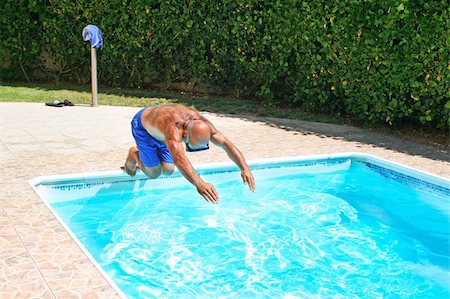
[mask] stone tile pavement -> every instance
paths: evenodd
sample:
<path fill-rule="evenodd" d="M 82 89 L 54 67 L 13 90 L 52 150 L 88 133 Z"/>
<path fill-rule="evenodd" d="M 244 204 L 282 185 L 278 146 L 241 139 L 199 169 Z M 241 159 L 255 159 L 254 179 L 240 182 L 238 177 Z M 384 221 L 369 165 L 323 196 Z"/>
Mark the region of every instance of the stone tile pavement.
<path fill-rule="evenodd" d="M 139 108 L 102 106 L 97 108 L 78 106 L 58 108 L 48 107 L 41 103 L 0 103 L 0 290 L 1 298 L 118 298 L 117 294 L 70 237 L 30 186 L 28 182 L 33 177 L 58 174 L 116 170 L 123 164 L 128 149 L 133 143 L 129 125 L 130 120 Z M 204 113 L 229 139 L 237 145 L 247 159 L 255 159 L 290 156 L 350 152 L 359 152 L 371 154 L 441 176 L 450 178 L 450 159 L 449 150 L 415 143 L 353 127 L 276 119 L 241 117 Z M 228 156 L 214 145 L 208 152 L 189 154 L 193 163 L 228 161 Z"/>

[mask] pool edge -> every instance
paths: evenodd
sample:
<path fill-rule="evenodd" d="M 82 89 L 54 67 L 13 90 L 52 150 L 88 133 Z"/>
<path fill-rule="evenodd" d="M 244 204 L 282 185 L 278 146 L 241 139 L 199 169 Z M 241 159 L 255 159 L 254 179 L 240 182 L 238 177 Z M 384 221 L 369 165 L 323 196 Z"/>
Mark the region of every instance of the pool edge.
<path fill-rule="evenodd" d="M 342 152 L 344 153 L 328 154 L 312 155 L 294 156 L 271 158 L 255 159 L 247 161 L 250 168 L 259 166 L 263 164 L 272 163 L 283 163 L 294 162 L 300 160 L 304 161 L 346 158 L 354 160 L 358 160 L 364 162 L 376 162 L 379 166 L 396 171 L 401 172 L 427 182 L 449 188 L 445 185 L 450 183 L 450 179 L 422 170 L 418 169 L 373 155 L 357 152 Z M 40 176 L 30 179 L 28 182 L 33 188 L 35 192 L 39 195 L 35 187 L 49 182 L 56 183 L 66 182 L 72 180 L 77 180 L 83 183 L 101 178 L 104 179 L 121 178 L 132 181 L 140 179 L 148 179 L 142 171 L 138 170 L 135 176 L 131 177 L 122 170 L 114 170 L 112 171 L 105 171 L 85 173 L 75 173 L 61 174 L 46 176 Z M 231 161 L 223 162 L 197 163 L 192 166 L 198 171 L 204 170 L 233 169 L 238 167 Z M 176 167 L 174 174 L 181 174 Z"/>

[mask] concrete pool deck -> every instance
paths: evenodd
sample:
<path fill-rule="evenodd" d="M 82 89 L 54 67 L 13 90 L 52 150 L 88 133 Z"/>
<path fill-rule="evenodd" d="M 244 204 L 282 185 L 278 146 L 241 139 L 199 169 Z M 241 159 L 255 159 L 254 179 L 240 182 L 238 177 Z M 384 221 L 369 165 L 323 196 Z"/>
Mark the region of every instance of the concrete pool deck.
<path fill-rule="evenodd" d="M 128 149 L 133 143 L 129 124 L 132 117 L 140 108 L 102 106 L 95 108 L 84 106 L 62 107 L 48 107 L 41 103 L 0 103 L 0 163 L 2 171 L 0 175 L 0 293 L 2 298 L 119 298 L 116 293 L 60 224 L 27 182 L 32 178 L 49 175 L 117 170 L 123 163 Z M 291 156 L 356 152 L 370 154 L 450 179 L 450 150 L 412 142 L 353 127 L 288 120 L 234 116 L 205 113 L 204 115 L 242 151 L 247 160 Z M 226 153 L 213 145 L 209 151 L 188 155 L 193 163 L 228 161 Z"/>

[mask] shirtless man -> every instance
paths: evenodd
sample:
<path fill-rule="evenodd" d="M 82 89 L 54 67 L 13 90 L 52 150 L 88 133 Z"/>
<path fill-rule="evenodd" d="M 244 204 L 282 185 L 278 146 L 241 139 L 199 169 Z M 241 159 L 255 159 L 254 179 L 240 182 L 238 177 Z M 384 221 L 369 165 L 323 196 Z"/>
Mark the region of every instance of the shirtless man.
<path fill-rule="evenodd" d="M 130 147 L 124 168 L 129 175 L 135 176 L 137 166 L 150 178 L 156 178 L 162 173 L 168 176 L 174 172 L 174 164 L 188 181 L 197 187 L 197 191 L 210 203 L 219 203 L 219 196 L 214 186 L 206 182 L 197 174 L 185 153 L 182 143 L 185 143 L 186 151 L 201 151 L 209 148 L 209 141 L 224 149 L 230 158 L 241 170 L 241 174 L 244 184 L 248 184 L 251 191 L 255 192 L 255 184 L 253 176 L 242 154 L 237 147 L 220 132 L 205 118 L 195 110 L 182 105 L 161 105 L 142 109 L 135 115 L 131 123 L 133 135 L 137 146 Z"/>

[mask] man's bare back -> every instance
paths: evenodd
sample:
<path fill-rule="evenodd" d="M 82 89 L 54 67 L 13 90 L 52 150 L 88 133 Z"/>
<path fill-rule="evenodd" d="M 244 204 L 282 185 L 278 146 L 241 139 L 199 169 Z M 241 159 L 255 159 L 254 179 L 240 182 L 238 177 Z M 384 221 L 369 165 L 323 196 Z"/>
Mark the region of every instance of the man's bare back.
<path fill-rule="evenodd" d="M 167 134 L 173 133 L 172 130 L 176 133 L 180 133 L 192 120 L 199 120 L 203 119 L 200 114 L 196 111 L 183 105 L 165 105 L 161 106 L 148 107 L 142 114 L 141 120 L 142 124 L 149 134 L 160 141 L 164 142 Z M 170 136 L 174 138 L 178 136 Z"/>

